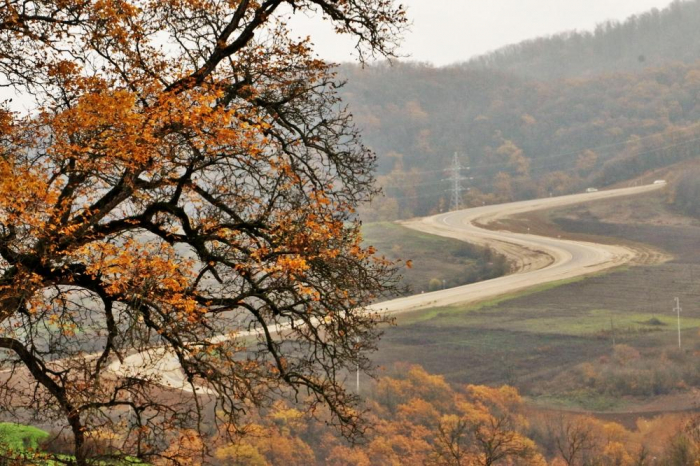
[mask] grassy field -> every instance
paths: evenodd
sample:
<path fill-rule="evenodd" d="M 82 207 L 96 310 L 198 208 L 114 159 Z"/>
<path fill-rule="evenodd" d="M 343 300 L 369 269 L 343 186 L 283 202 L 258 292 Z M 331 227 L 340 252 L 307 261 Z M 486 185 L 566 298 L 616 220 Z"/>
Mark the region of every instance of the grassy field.
<path fill-rule="evenodd" d="M 37 450 L 40 444 L 49 437 L 49 433 L 35 427 L 12 423 L 4 422 L 0 424 L 0 449 L 7 451 L 8 450 L 16 452 L 20 452 L 28 450 Z"/>
<path fill-rule="evenodd" d="M 698 245 L 700 229 L 695 222 L 686 222 L 673 213 L 664 216 L 665 204 L 657 197 L 647 204 L 641 199 L 625 200 L 636 209 L 635 217 L 620 223 L 612 223 L 616 210 L 614 204 L 588 208 L 580 206 L 548 214 L 553 228 L 594 235 L 614 235 L 616 242 L 630 240 L 656 246 L 674 255 L 676 259 L 663 265 L 631 267 L 581 279 L 552 283 L 475 305 L 433 309 L 402 316 L 397 326 L 387 329 L 376 359 L 380 365 L 387 366 L 398 360 L 420 363 L 429 371 L 443 374 L 454 383 L 513 384 L 539 405 L 595 410 L 623 410 L 648 402 L 650 398 L 686 391 L 700 385 L 700 336 L 700 307 L 695 304 L 700 296 L 700 255 Z M 681 323 L 683 349 L 678 352 L 676 318 L 672 310 L 675 296 L 680 297 L 683 310 Z M 635 224 L 645 204 L 653 210 L 654 224 Z"/>
<path fill-rule="evenodd" d="M 690 302 L 690 291 L 681 289 L 682 274 L 667 264 L 653 271 L 660 287 L 647 293 L 638 289 L 651 268 L 635 268 L 571 282 L 552 285 L 547 290 L 537 289 L 473 306 L 439 308 L 407 316 L 395 327 L 387 329 L 378 354 L 378 362 L 386 366 L 397 360 L 419 363 L 431 371 L 446 375 L 450 381 L 460 383 L 513 384 L 529 396 L 557 398 L 561 402 L 597 410 L 614 405 L 604 393 L 596 393 L 573 385 L 560 392 L 548 383 L 557 377 L 577 370 L 580 364 L 614 357 L 613 339 L 617 346 L 624 345 L 636 348 L 641 354 L 640 358 L 649 364 L 662 363 L 663 354 L 677 345 L 676 317 L 671 313 L 672 301 L 666 297 L 673 289 L 685 299 L 681 302 Z M 689 308 L 682 318 L 682 329 L 685 351 L 694 354 L 699 348 L 700 313 Z M 618 405 L 631 402 L 620 399 Z"/>
<path fill-rule="evenodd" d="M 500 276 L 506 271 L 506 264 L 504 259 L 493 254 L 487 249 L 476 247 L 460 241 L 419 232 L 390 222 L 364 224 L 362 231 L 365 244 L 374 246 L 380 253 L 392 259 L 412 260 L 412 268 L 403 270 L 403 283 L 409 286 L 413 293 L 457 286 Z"/>

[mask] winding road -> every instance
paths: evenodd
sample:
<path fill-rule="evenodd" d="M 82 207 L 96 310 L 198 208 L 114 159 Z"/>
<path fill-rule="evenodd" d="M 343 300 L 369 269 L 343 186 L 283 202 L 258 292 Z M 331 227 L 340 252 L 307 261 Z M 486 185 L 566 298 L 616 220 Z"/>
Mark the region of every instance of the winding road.
<path fill-rule="evenodd" d="M 453 288 L 396 299 L 372 306 L 373 310 L 396 314 L 420 309 L 481 301 L 508 293 L 555 281 L 582 276 L 630 263 L 649 253 L 634 247 L 577 241 L 504 231 L 494 231 L 483 227 L 495 222 L 520 214 L 587 202 L 645 193 L 663 188 L 666 184 L 652 184 L 643 186 L 548 198 L 479 207 L 403 222 L 406 227 L 440 236 L 453 238 L 488 247 L 507 257 L 513 265 L 511 274 L 493 279 Z"/>
<path fill-rule="evenodd" d="M 461 240 L 491 248 L 507 257 L 513 265 L 512 273 L 501 277 L 458 287 L 381 302 L 370 307 L 370 311 L 393 314 L 428 308 L 481 301 L 504 294 L 551 282 L 585 275 L 631 263 L 649 252 L 634 247 L 586 242 L 504 231 L 495 231 L 484 227 L 492 223 L 518 214 L 587 202 L 645 193 L 663 188 L 665 184 L 650 185 L 479 207 L 403 222 L 404 226 L 420 231 Z M 177 358 L 160 347 L 149 351 L 131 355 L 122 362 L 114 361 L 110 366 L 111 372 L 123 376 L 133 376 L 144 373 L 144 365 L 151 366 L 146 370 L 151 374 L 158 372 L 161 385 L 192 392 L 192 387 L 184 381 Z M 198 393 L 209 392 L 201 387 L 196 387 Z M 240 332 L 237 337 L 246 336 Z"/>

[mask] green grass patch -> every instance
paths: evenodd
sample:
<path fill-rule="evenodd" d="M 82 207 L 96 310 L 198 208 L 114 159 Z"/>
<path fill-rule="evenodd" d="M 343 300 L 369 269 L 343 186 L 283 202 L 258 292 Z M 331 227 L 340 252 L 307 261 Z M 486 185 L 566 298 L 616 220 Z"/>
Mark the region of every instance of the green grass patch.
<path fill-rule="evenodd" d="M 565 335 L 580 336 L 604 334 L 630 335 L 673 330 L 677 329 L 675 319 L 671 316 L 660 316 L 656 318 L 660 324 L 650 325 L 644 322 L 649 320 L 649 313 L 630 313 L 617 310 L 595 309 L 575 315 L 550 317 L 535 314 L 532 318 L 526 318 L 499 322 L 498 328 L 539 333 L 552 333 Z M 700 318 L 686 318 L 681 321 L 681 330 L 691 329 L 700 327 Z"/>
<path fill-rule="evenodd" d="M 432 327 L 463 327 L 505 330 L 509 331 L 578 336 L 591 336 L 613 334 L 622 336 L 658 332 L 675 331 L 677 327 L 676 317 L 660 315 L 652 318 L 648 313 L 639 313 L 619 310 L 601 309 L 579 310 L 573 313 L 566 313 L 566 309 L 554 308 L 532 308 L 500 309 L 495 307 L 503 301 L 493 300 L 489 306 L 479 305 L 471 307 L 447 307 L 430 309 L 424 312 L 418 312 L 400 317 L 399 325 L 421 324 Z M 700 328 L 700 317 L 684 317 L 681 321 L 681 330 Z"/>
<path fill-rule="evenodd" d="M 495 307 L 505 302 L 543 292 L 566 285 L 579 282 L 584 280 L 587 276 L 581 276 L 572 278 L 549 282 L 526 289 L 521 291 L 505 294 L 486 301 L 481 302 L 467 308 L 466 311 L 477 311 Z"/>
<path fill-rule="evenodd" d="M 676 331 L 676 317 L 672 315 L 652 315 L 648 312 L 639 312 L 618 309 L 590 308 L 586 306 L 576 306 L 571 302 L 564 302 L 559 306 L 546 303 L 546 298 L 542 298 L 542 303 L 531 304 L 531 301 L 540 301 L 534 295 L 576 284 L 592 277 L 599 277 L 606 272 L 602 273 L 551 282 L 520 291 L 501 295 L 478 303 L 426 309 L 398 316 L 398 325 L 410 325 L 421 324 L 432 327 L 460 327 L 497 329 L 518 332 L 526 332 L 578 336 L 623 335 L 634 335 L 655 332 Z M 681 316 L 681 330 L 700 328 L 700 317 Z M 560 294 L 567 292 L 565 288 L 556 292 Z M 573 296 L 575 291 L 571 290 Z"/>
<path fill-rule="evenodd" d="M 42 452 L 41 449 L 42 442 L 48 440 L 50 436 L 48 432 L 33 426 L 19 424 L 6 422 L 0 423 L 0 449 L 5 455 L 14 457 L 23 464 L 31 464 L 39 466 L 56 466 L 65 464 L 66 461 L 72 461 L 74 457 L 67 455 L 57 455 L 52 458 L 56 459 L 47 459 L 52 456 Z M 121 460 L 109 461 L 102 461 L 95 463 L 102 466 L 148 466 L 148 464 L 134 458 L 127 457 Z"/>
<path fill-rule="evenodd" d="M 4 450 L 11 450 L 14 452 L 23 452 L 29 449 L 36 450 L 39 446 L 41 442 L 49 437 L 49 433 L 35 427 L 11 423 L 0 423 L 0 447 Z"/>

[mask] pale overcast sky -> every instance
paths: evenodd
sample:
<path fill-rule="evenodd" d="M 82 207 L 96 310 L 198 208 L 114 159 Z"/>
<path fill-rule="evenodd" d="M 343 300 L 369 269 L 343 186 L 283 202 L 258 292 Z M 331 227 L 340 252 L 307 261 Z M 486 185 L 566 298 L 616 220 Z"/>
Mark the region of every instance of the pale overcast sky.
<path fill-rule="evenodd" d="M 412 30 L 406 36 L 401 51 L 417 61 L 432 62 L 438 66 L 466 60 L 473 56 L 528 39 L 570 30 L 591 30 L 598 24 L 607 20 L 623 20 L 634 14 L 642 13 L 653 8 L 662 9 L 670 4 L 672 0 L 397 0 L 407 6 L 409 18 L 413 23 Z M 292 25 L 298 33 L 311 35 L 320 56 L 331 61 L 347 61 L 351 59 L 352 43 L 336 36 L 333 32 L 318 21 L 305 19 L 293 21 Z"/>
<path fill-rule="evenodd" d="M 406 36 L 399 53 L 409 55 L 409 59 L 443 65 L 462 61 L 506 45 L 537 37 L 575 29 L 582 30 L 591 30 L 598 24 L 607 20 L 623 20 L 630 16 L 656 8 L 662 9 L 670 4 L 672 0 L 396 0 L 407 6 L 409 18 L 413 24 Z M 313 18 L 297 17 L 290 23 L 298 35 L 311 35 L 317 52 L 324 59 L 340 62 L 353 60 L 353 43 L 348 39 L 337 35 L 323 22 Z M 11 90 L 0 88 L 0 100 L 15 97 L 11 106 L 17 110 L 22 110 L 29 104 Z"/>

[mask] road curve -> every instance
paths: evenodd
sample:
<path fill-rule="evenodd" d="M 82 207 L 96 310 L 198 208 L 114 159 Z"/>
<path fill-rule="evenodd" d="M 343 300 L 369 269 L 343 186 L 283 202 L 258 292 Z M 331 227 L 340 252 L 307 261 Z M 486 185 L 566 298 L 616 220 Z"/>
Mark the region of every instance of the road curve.
<path fill-rule="evenodd" d="M 568 240 L 528 234 L 489 230 L 482 226 L 519 214 L 587 202 L 644 193 L 663 188 L 665 184 L 654 184 L 643 186 L 548 198 L 479 207 L 403 222 L 404 226 L 420 231 L 461 240 L 491 248 L 504 255 L 515 265 L 511 274 L 493 279 L 453 288 L 396 299 L 372 306 L 372 310 L 394 314 L 427 308 L 477 302 L 504 294 L 559 280 L 581 276 L 626 264 L 636 259 L 640 251 L 632 247 Z"/>
<path fill-rule="evenodd" d="M 511 292 L 550 282 L 584 275 L 619 266 L 631 262 L 641 253 L 633 247 L 592 243 L 486 229 L 482 226 L 518 214 L 592 201 L 644 193 L 663 188 L 663 183 L 636 187 L 478 207 L 405 222 L 401 224 L 416 230 L 490 247 L 500 253 L 505 254 L 515 266 L 512 274 L 493 279 L 453 288 L 395 299 L 370 306 L 369 311 L 391 314 L 414 311 L 427 308 L 480 301 Z M 158 373 L 158 382 L 165 386 L 191 392 L 193 387 L 186 382 L 176 357 L 162 348 L 129 355 L 123 362 L 115 361 L 110 365 L 111 372 L 123 376 L 138 376 L 144 374 L 144 369 L 150 374 Z M 237 338 L 249 336 L 252 332 L 238 332 Z M 196 387 L 198 393 L 211 393 L 207 389 Z M 275 328 L 275 332 L 285 331 L 285 328 Z M 225 340 L 230 337 L 222 335 L 218 340 Z"/>

